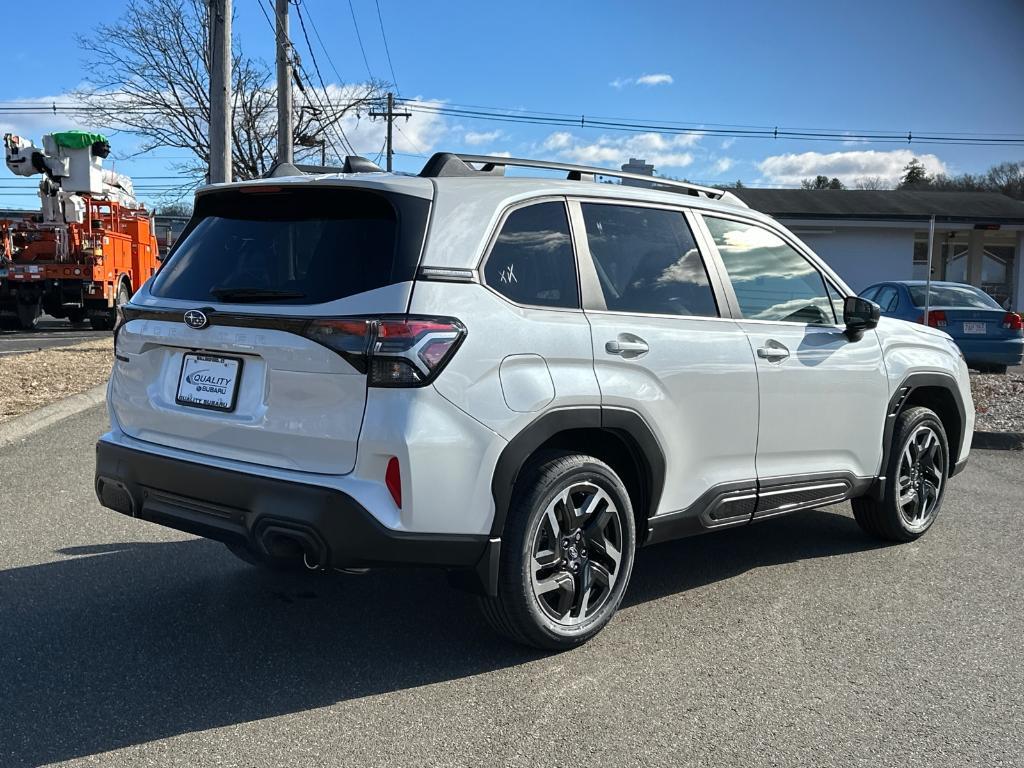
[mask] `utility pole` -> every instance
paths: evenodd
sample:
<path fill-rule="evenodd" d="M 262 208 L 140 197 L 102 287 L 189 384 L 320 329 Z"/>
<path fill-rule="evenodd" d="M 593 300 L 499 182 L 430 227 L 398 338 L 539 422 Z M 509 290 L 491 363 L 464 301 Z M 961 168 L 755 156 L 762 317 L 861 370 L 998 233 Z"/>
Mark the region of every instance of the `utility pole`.
<path fill-rule="evenodd" d="M 232 0 L 208 0 L 211 62 L 210 80 L 209 163 L 208 174 L 210 183 L 220 183 L 233 181 L 232 161 L 232 90 L 231 24 L 232 18 Z"/>
<path fill-rule="evenodd" d="M 386 170 L 391 173 L 393 164 L 393 151 L 392 134 L 393 122 L 395 117 L 403 117 L 407 118 L 411 117 L 411 113 L 407 112 L 402 112 L 396 113 L 394 110 L 394 95 L 390 91 L 387 95 L 387 112 L 369 112 L 370 117 L 385 117 L 387 121 L 386 138 Z"/>
<path fill-rule="evenodd" d="M 278 129 L 277 133 L 278 155 L 278 162 L 293 163 L 292 96 L 292 78 L 291 45 L 289 33 L 289 0 L 276 0 L 276 56 Z"/>

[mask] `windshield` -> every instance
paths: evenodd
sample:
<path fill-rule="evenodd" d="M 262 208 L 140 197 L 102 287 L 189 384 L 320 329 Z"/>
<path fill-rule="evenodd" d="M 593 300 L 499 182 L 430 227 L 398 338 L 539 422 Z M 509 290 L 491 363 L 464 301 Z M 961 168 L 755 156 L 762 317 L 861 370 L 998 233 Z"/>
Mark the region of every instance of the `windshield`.
<path fill-rule="evenodd" d="M 296 190 L 286 188 L 252 192 L 235 190 L 200 196 L 190 229 L 153 281 L 152 294 L 164 298 L 204 301 L 315 305 L 413 279 L 426 221 L 428 201 L 399 195 L 387 196 L 363 189 L 311 188 Z"/>
<path fill-rule="evenodd" d="M 930 307 L 956 307 L 994 309 L 1001 309 L 1000 305 L 988 295 L 979 289 L 968 285 L 932 285 Z M 925 306 L 926 286 L 922 285 L 907 286 L 913 302 L 916 307 L 921 307 Z"/>

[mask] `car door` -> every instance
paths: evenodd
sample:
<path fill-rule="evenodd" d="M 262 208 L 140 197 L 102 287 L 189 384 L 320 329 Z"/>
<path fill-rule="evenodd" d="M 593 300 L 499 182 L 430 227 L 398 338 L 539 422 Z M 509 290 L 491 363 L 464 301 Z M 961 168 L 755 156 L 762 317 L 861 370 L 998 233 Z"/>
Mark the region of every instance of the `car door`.
<path fill-rule="evenodd" d="M 723 300 L 720 274 L 707 266 L 693 233 L 692 219 L 683 209 L 617 202 L 583 200 L 570 203 L 579 256 L 584 309 L 591 326 L 595 367 L 604 410 L 629 409 L 638 412 L 656 434 L 666 459 L 667 475 L 652 531 L 661 531 L 659 517 L 675 514 L 678 521 L 691 522 L 702 516 L 704 526 L 746 523 L 752 511 L 756 479 L 754 461 L 757 426 L 757 387 L 754 360 L 742 328 L 718 309 Z"/>
<path fill-rule="evenodd" d="M 756 467 L 759 484 L 758 517 L 845 497 L 872 479 L 879 472 L 888 388 L 879 343 L 873 329 L 855 340 L 847 335 L 841 323 L 841 296 L 835 280 L 783 232 L 754 221 L 717 215 L 702 217 L 728 279 L 737 314 L 756 357 L 760 404 Z"/>

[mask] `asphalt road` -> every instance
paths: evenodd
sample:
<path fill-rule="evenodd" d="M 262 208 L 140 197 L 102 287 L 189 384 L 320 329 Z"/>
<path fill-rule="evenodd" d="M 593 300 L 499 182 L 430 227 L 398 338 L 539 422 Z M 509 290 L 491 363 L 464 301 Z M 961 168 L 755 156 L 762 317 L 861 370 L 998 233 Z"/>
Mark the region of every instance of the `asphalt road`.
<path fill-rule="evenodd" d="M 92 331 L 88 325 L 74 327 L 67 321 L 45 316 L 39 320 L 36 331 L 21 331 L 0 329 L 0 357 L 36 351 L 42 349 L 74 345 L 92 339 L 100 339 L 110 335 L 110 331 Z"/>
<path fill-rule="evenodd" d="M 582 649 L 549 657 L 494 638 L 478 617 L 472 597 L 447 589 L 443 576 L 429 571 L 378 572 L 365 576 L 273 577 L 241 564 L 217 544 L 180 535 L 100 509 L 91 493 L 93 441 L 106 425 L 98 407 L 0 452 L 4 472 L 0 522 L 0 765 L 16 768 L 62 761 L 89 766 L 610 765 L 1020 766 L 1024 760 L 1024 536 L 1022 526 L 1024 453 L 979 452 L 950 487 L 942 517 L 926 538 L 906 546 L 877 546 L 860 534 L 845 504 L 642 551 L 623 610 L 601 635 Z"/>

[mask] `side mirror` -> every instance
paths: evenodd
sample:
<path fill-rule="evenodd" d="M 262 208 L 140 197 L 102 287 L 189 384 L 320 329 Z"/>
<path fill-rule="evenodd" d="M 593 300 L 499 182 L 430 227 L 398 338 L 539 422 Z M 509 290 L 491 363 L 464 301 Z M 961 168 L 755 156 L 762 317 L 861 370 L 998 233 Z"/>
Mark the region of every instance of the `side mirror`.
<path fill-rule="evenodd" d="M 845 298 L 844 305 L 843 319 L 847 330 L 847 334 L 851 341 L 857 340 L 862 336 L 864 331 L 875 328 L 878 324 L 880 316 L 880 306 L 874 302 L 858 296 L 850 296 Z"/>

